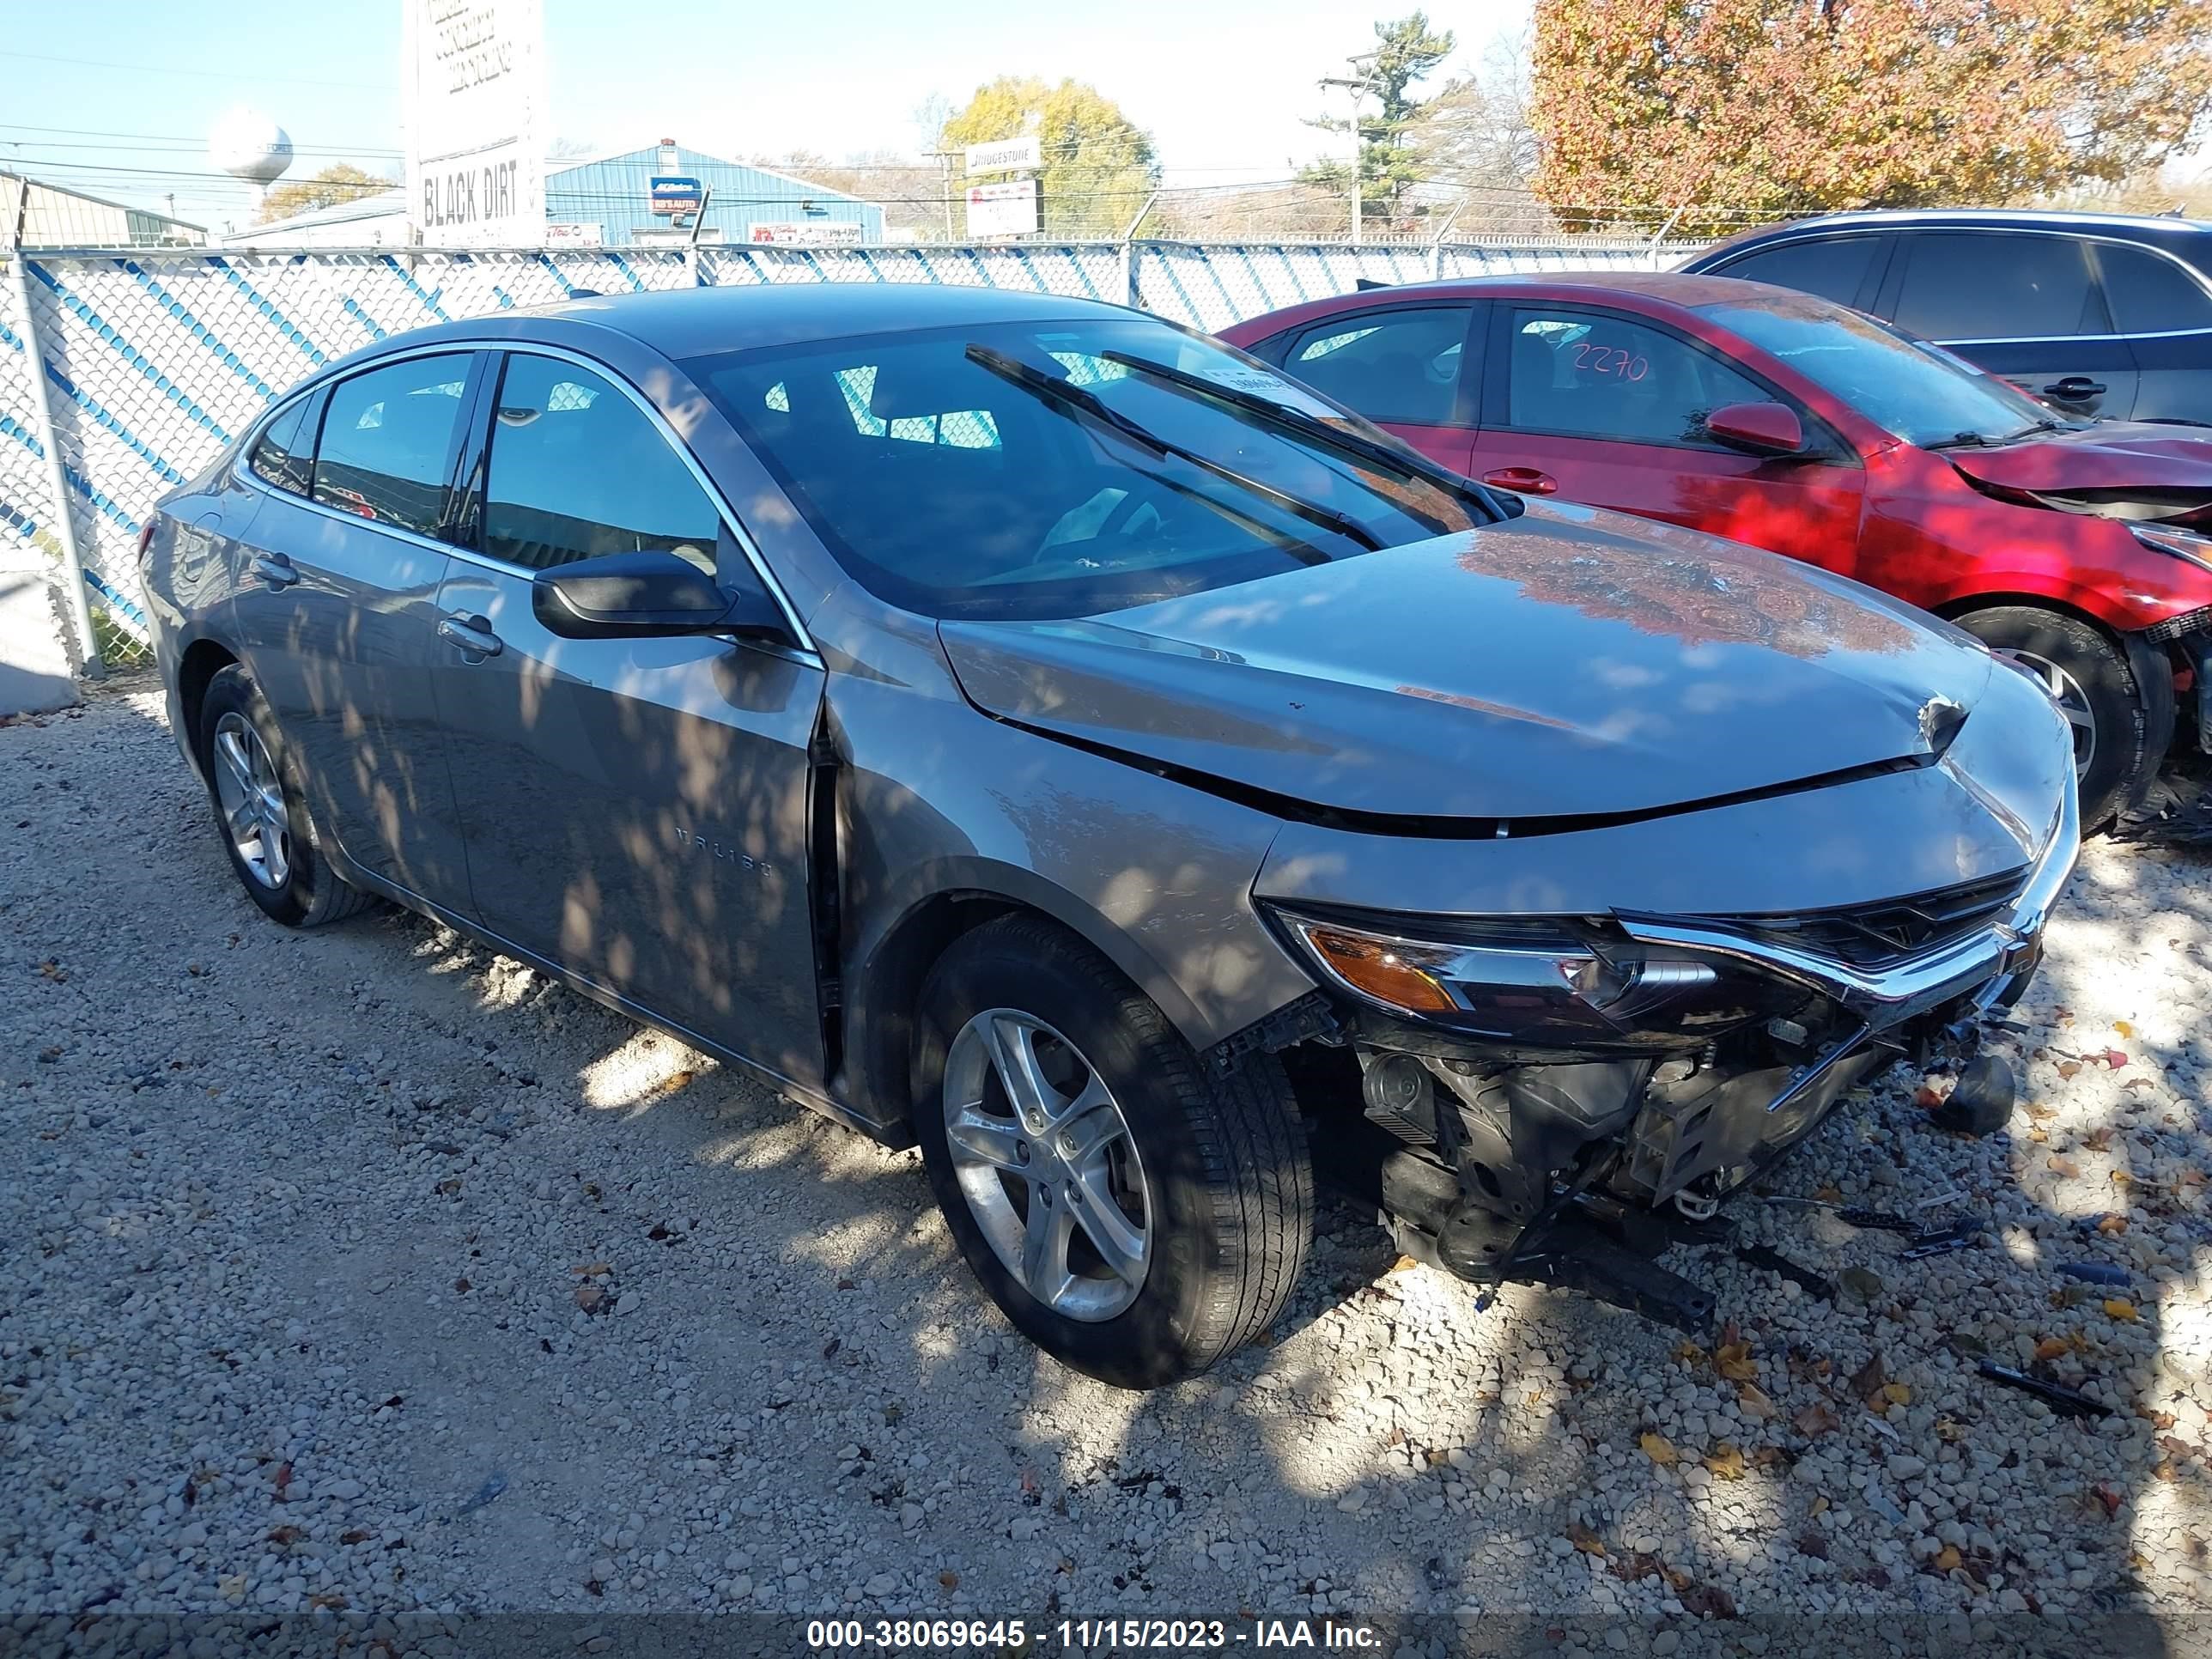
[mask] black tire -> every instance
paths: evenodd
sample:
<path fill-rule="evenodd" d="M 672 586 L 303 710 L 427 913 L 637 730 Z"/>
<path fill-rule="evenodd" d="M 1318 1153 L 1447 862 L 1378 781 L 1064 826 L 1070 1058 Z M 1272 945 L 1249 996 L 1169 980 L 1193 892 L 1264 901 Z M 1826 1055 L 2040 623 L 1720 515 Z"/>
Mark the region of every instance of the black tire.
<path fill-rule="evenodd" d="M 994 1300 L 1036 1344 L 1073 1368 L 1123 1389 L 1156 1388 L 1204 1371 L 1267 1328 L 1283 1310 L 1303 1267 L 1313 1230 L 1313 1177 L 1300 1121 L 1275 1058 L 1250 1056 L 1226 1076 L 1209 1071 L 1151 1000 L 1081 939 L 1046 920 L 1017 915 L 992 922 L 957 939 L 933 969 L 920 998 L 915 1056 L 914 1123 L 931 1186 L 962 1254 Z M 994 1250 L 957 1180 L 947 1138 L 945 1065 L 955 1039 L 975 1015 L 994 1009 L 1018 1010 L 1061 1035 L 1114 1095 L 1146 1181 L 1150 1262 L 1133 1301 L 1110 1318 L 1071 1319 L 1039 1298 Z"/>
<path fill-rule="evenodd" d="M 340 921 L 369 906 L 373 896 L 342 880 L 323 854 L 321 839 L 307 807 L 297 764 L 264 696 L 241 665 L 231 665 L 218 672 L 210 682 L 202 703 L 197 750 L 222 842 L 242 887 L 265 915 L 285 926 L 307 929 Z M 250 725 L 273 765 L 281 789 L 289 836 L 285 842 L 283 878 L 276 885 L 264 878 L 240 848 L 228 823 L 219 786 L 216 738 L 227 715 Z"/>
<path fill-rule="evenodd" d="M 2140 688 L 2124 648 L 2095 628 L 2075 617 L 2035 607 L 2007 605 L 1972 612 L 1956 618 L 1957 624 L 1998 652 L 2020 653 L 2056 666 L 2078 687 L 2090 718 L 2094 745 L 2079 780 L 2081 820 L 2085 832 L 2106 827 L 2125 807 L 2139 799 L 2163 760 L 2162 745 L 2154 740 L 2151 702 L 2160 688 Z"/>

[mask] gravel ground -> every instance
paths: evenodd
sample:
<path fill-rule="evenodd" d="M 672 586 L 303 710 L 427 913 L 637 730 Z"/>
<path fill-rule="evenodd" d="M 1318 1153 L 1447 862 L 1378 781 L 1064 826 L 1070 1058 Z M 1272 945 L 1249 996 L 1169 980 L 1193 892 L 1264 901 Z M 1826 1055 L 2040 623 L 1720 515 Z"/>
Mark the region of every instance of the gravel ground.
<path fill-rule="evenodd" d="M 890 1154 L 439 927 L 392 911 L 307 937 L 269 925 L 238 890 L 144 681 L 103 692 L 86 709 L 0 729 L 0 1619 L 104 1611 L 702 1610 L 962 1613 L 1430 1613 L 1446 1632 L 1517 1617 L 1632 1619 L 1651 1652 L 1682 1651 L 1771 1615 L 1987 1633 L 1984 1621 L 2143 1612 L 2181 1649 L 2212 1604 L 2212 1298 L 2203 1195 L 2212 1162 L 2212 1059 L 2198 1025 L 2212 992 L 2212 891 L 2194 854 L 2093 845 L 2009 1047 L 2027 1067 L 2013 1133 L 1975 1144 L 1931 1132 L 1905 1073 L 1852 1098 L 1773 1180 L 1777 1193 L 1991 1224 L 1979 1248 L 1907 1263 L 1899 1238 L 1799 1203 L 1741 1202 L 1742 1229 L 1839 1285 L 1831 1302 L 1717 1250 L 1669 1261 L 1714 1284 L 1732 1327 L 1709 1354 L 1622 1313 L 1535 1287 L 1495 1297 L 1400 1262 L 1367 1217 L 1334 1205 L 1293 1309 L 1272 1337 L 1206 1378 L 1145 1398 L 1111 1391 L 1039 1358 L 981 1299 L 932 1210 L 915 1154 Z M 1975 1375 L 1983 1354 L 2075 1384 L 2118 1410 L 2086 1425 Z M 2064 1261 L 2124 1268 L 2126 1289 L 2064 1280 Z"/>

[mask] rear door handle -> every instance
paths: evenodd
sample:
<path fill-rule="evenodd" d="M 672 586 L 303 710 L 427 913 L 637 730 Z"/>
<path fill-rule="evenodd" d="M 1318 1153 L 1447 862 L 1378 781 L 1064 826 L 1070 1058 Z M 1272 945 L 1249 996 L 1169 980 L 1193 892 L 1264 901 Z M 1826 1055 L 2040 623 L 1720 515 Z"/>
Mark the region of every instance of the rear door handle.
<path fill-rule="evenodd" d="M 301 576 L 287 556 L 278 553 L 258 553 L 252 561 L 252 570 L 257 578 L 269 584 L 273 591 L 298 583 Z"/>
<path fill-rule="evenodd" d="M 1556 480 L 1547 473 L 1532 467 L 1512 466 L 1494 470 L 1482 475 L 1481 482 L 1488 485 L 1528 495 L 1547 495 L 1556 492 L 1558 486 Z"/>
<path fill-rule="evenodd" d="M 469 659 L 475 660 L 501 654 L 504 644 L 492 630 L 488 620 L 481 616 L 448 615 L 437 623 L 437 632 L 440 637 L 459 648 Z"/>
<path fill-rule="evenodd" d="M 2104 395 L 2108 388 L 2105 384 L 2094 381 L 2084 376 L 2066 376 L 2055 382 L 2045 386 L 2042 389 L 2045 394 L 2072 401 Z"/>

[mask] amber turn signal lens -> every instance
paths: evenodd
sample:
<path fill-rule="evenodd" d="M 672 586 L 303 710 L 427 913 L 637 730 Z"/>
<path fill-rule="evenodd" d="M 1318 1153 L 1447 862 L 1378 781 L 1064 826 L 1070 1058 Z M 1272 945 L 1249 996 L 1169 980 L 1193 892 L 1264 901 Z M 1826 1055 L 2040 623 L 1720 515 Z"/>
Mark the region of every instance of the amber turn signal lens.
<path fill-rule="evenodd" d="M 1308 943 L 1347 984 L 1385 1004 L 1417 1012 L 1449 1012 L 1457 1006 L 1436 979 L 1390 947 L 1387 942 L 1310 924 L 1301 929 Z"/>

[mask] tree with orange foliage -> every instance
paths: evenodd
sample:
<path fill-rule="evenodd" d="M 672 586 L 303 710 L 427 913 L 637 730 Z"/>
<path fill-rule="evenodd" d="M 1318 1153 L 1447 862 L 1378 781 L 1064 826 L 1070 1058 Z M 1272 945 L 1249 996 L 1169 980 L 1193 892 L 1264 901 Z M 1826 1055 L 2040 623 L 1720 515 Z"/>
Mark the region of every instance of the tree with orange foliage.
<path fill-rule="evenodd" d="M 1537 191 L 1571 224 L 1598 216 L 1567 210 L 1689 210 L 1677 228 L 1695 234 L 1739 228 L 1747 218 L 1824 209 L 1988 203 L 2136 173 L 2180 148 L 2212 103 L 2212 0 L 1537 0 L 1534 26 L 1532 115 L 1541 143 Z"/>

